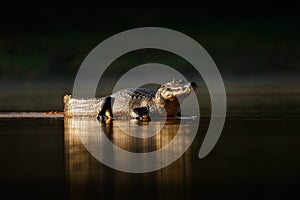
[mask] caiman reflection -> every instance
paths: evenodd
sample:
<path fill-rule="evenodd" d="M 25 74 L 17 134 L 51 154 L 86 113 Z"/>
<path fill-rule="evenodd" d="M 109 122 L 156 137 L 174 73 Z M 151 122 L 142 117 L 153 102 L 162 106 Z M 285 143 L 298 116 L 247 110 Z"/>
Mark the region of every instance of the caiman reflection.
<path fill-rule="evenodd" d="M 180 130 L 185 132 L 180 137 L 180 142 L 176 143 L 171 147 L 173 152 L 181 151 L 184 146 L 189 143 L 191 139 L 189 136 L 191 121 L 189 120 L 183 122 L 184 129 L 179 129 L 180 120 L 168 120 L 165 122 L 158 121 L 154 122 L 141 122 L 130 120 L 120 120 L 107 124 L 100 123 L 97 119 L 91 118 L 65 118 L 64 121 L 66 176 L 72 195 L 78 193 L 82 194 L 82 188 L 87 188 L 89 184 L 100 186 L 109 184 L 101 182 L 107 179 L 109 175 L 114 181 L 113 185 L 117 184 L 121 184 L 126 180 L 123 180 L 124 176 L 120 176 L 121 172 L 109 168 L 101 163 L 90 154 L 85 147 L 86 144 L 98 142 L 100 143 L 103 137 L 107 137 L 115 145 L 125 150 L 133 152 L 144 153 L 157 150 L 168 144 Z M 168 168 L 155 172 L 157 185 L 174 183 L 178 180 L 186 179 L 185 175 L 189 174 L 190 156 L 190 148 L 177 162 L 173 163 L 177 170 L 168 170 Z M 129 131 L 140 131 L 140 134 L 145 134 L 150 131 L 160 130 L 154 135 L 148 138 L 140 138 L 134 137 L 126 133 Z M 101 133 L 102 129 L 105 135 Z M 119 176 L 115 177 L 116 173 Z"/>
<path fill-rule="evenodd" d="M 71 151 L 73 142 L 76 141 L 76 145 L 82 144 L 86 144 L 97 141 L 100 143 L 103 136 L 101 130 L 105 133 L 106 137 L 115 145 L 125 150 L 138 153 L 144 153 L 158 150 L 168 144 L 179 131 L 180 120 L 168 120 L 165 122 L 158 121 L 154 122 L 144 122 L 132 120 L 128 121 L 127 120 L 113 121 L 107 124 L 101 123 L 97 119 L 89 118 L 72 117 L 74 118 L 65 118 L 64 122 L 65 128 L 65 137 L 66 141 L 73 141 L 65 145 L 69 147 L 69 151 Z M 184 132 L 180 139 L 181 142 L 172 147 L 172 151 L 180 151 L 180 148 L 190 141 L 189 132 L 189 121 L 182 126 L 185 126 L 183 130 Z M 136 135 L 140 134 L 142 138 L 134 137 L 129 133 L 134 131 Z M 150 137 L 146 137 L 150 132 L 157 133 Z"/>

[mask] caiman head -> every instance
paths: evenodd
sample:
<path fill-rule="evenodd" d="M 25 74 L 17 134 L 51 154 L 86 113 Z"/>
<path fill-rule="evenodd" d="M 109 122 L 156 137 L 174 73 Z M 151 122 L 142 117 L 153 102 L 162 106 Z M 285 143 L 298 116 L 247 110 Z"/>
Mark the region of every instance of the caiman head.
<path fill-rule="evenodd" d="M 180 108 L 180 103 L 187 97 L 196 90 L 197 86 L 198 85 L 194 82 L 185 83 L 185 82 L 181 80 L 177 81 L 178 80 L 173 80 L 173 81 L 163 84 L 157 91 L 155 95 L 154 101 L 159 111 L 159 113 L 163 107 L 168 117 L 173 116 L 174 116 L 179 112 Z"/>

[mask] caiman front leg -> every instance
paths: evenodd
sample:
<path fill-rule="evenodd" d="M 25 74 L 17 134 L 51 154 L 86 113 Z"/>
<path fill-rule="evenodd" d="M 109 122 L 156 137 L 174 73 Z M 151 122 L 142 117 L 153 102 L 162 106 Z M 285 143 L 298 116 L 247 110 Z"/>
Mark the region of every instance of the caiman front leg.
<path fill-rule="evenodd" d="M 143 121 L 149 121 L 151 120 L 149 115 L 149 111 L 147 107 L 142 107 L 138 108 L 135 108 L 132 110 L 130 115 L 132 119 L 137 119 Z"/>
<path fill-rule="evenodd" d="M 104 99 L 104 103 L 102 108 L 97 117 L 97 119 L 103 121 L 101 122 L 111 121 L 113 118 L 112 108 L 112 104 L 114 100 L 115 99 L 111 97 L 107 97 Z"/>

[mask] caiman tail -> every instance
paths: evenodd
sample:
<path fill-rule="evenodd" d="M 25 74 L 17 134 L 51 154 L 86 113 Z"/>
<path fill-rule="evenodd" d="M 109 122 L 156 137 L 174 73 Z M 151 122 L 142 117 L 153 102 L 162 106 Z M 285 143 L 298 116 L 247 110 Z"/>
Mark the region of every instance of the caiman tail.
<path fill-rule="evenodd" d="M 102 113 L 108 112 L 105 114 L 112 117 L 111 106 L 111 101 L 112 103 L 111 97 L 95 98 L 74 98 L 70 95 L 65 95 L 64 98 L 64 115 L 67 117 L 79 116 L 86 117 L 97 117 L 100 112 Z"/>

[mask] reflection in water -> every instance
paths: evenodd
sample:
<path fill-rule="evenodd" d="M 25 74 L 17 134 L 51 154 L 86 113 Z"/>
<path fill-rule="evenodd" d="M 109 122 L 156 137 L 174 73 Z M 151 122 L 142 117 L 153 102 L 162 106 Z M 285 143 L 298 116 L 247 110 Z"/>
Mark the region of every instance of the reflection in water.
<path fill-rule="evenodd" d="M 151 122 L 151 125 L 143 123 L 138 125 L 136 121 L 115 121 L 110 124 L 101 124 L 96 119 L 86 118 L 64 118 L 65 152 L 65 160 L 66 174 L 69 187 L 71 197 L 85 197 L 93 195 L 102 196 L 109 195 L 102 192 L 104 188 L 112 192 L 109 194 L 117 197 L 119 193 L 114 190 L 124 190 L 127 188 L 136 188 L 135 192 L 140 192 L 142 196 L 146 194 L 155 197 L 164 195 L 163 186 L 167 188 L 172 186 L 172 190 L 178 191 L 174 196 L 182 195 L 186 198 L 186 190 L 188 186 L 187 179 L 190 179 L 190 164 L 191 154 L 189 150 L 174 163 L 168 167 L 151 173 L 141 174 L 133 174 L 120 172 L 107 167 L 102 164 L 89 153 L 83 144 L 92 144 L 96 141 L 100 143 L 103 137 L 107 137 L 112 143 L 125 150 L 133 152 L 151 152 L 160 149 L 166 145 L 178 134 L 180 138 L 179 142 L 172 145 L 172 152 L 180 151 L 191 142 L 190 131 L 191 121 L 183 122 L 183 129 L 179 129 L 180 120 L 176 120 L 164 122 Z M 137 138 L 127 134 L 125 131 L 140 131 L 144 135 L 143 130 L 147 132 L 150 128 L 152 132 L 162 129 L 154 136 L 147 138 Z M 101 188 L 102 194 L 97 194 L 97 191 L 90 188 Z M 101 134 L 101 129 L 104 131 L 105 135 Z M 153 192 L 149 192 L 149 186 Z M 183 131 L 183 133 L 176 133 L 179 131 Z"/>

